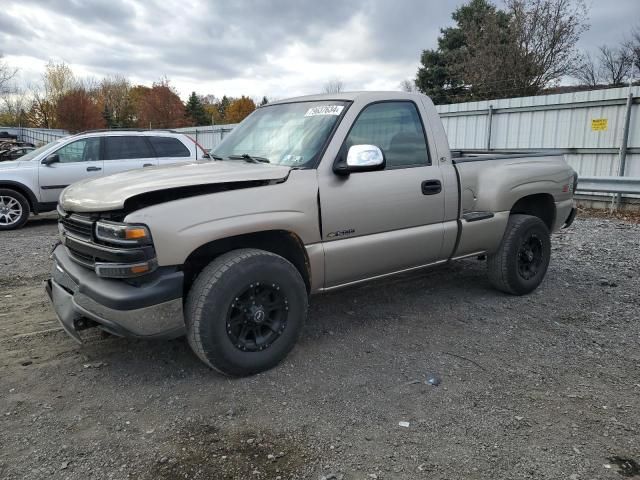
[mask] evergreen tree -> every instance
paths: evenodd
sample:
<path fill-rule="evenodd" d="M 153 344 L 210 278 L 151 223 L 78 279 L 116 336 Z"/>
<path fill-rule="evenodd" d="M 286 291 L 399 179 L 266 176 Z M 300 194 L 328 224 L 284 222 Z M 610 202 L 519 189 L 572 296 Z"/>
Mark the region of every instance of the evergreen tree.
<path fill-rule="evenodd" d="M 224 95 L 218 104 L 218 111 L 219 117 L 223 123 L 228 123 L 226 119 L 226 113 L 228 108 L 231 103 L 231 99 L 225 95 Z"/>
<path fill-rule="evenodd" d="M 197 96 L 195 92 L 192 92 L 185 106 L 185 115 L 195 126 L 208 125 L 210 121 L 209 117 L 205 110 L 203 103 L 199 97 Z"/>

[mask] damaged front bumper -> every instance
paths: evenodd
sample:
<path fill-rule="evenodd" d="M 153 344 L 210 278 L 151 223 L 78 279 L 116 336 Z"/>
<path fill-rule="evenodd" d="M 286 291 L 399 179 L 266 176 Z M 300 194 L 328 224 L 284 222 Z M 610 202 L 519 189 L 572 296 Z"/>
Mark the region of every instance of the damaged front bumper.
<path fill-rule="evenodd" d="M 45 288 L 60 322 L 66 333 L 78 342 L 83 342 L 78 331 L 91 326 L 96 326 L 110 333 L 120 336 L 138 338 L 173 338 L 184 335 L 185 331 L 182 302 L 183 273 L 175 270 L 157 271 L 147 283 L 130 284 L 123 281 L 100 278 L 92 271 L 77 264 L 70 259 L 64 246 L 60 245 L 53 252 L 54 265 L 51 279 L 47 281 Z"/>

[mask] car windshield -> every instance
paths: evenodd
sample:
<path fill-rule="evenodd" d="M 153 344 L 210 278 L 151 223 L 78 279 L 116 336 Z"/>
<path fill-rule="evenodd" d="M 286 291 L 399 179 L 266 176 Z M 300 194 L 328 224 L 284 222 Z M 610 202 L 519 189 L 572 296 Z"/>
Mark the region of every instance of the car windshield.
<path fill-rule="evenodd" d="M 312 167 L 328 137 L 347 105 L 345 101 L 320 101 L 318 102 L 305 102 L 269 105 L 256 110 L 239 125 L 212 151 L 212 156 L 226 160 L 230 159 L 236 161 L 256 159 L 267 160 L 272 164 L 303 168 Z"/>
<path fill-rule="evenodd" d="M 33 150 L 27 153 L 18 159 L 21 161 L 28 161 L 32 160 L 36 157 L 41 153 L 45 151 L 51 147 L 62 142 L 65 139 L 60 138 Z"/>

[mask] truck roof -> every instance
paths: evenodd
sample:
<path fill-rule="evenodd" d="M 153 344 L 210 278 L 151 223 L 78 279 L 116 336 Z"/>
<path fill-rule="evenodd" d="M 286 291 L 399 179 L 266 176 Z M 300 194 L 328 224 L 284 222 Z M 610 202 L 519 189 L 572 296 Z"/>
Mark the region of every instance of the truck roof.
<path fill-rule="evenodd" d="M 362 99 L 366 101 L 370 101 L 399 98 L 414 99 L 425 97 L 420 93 L 414 93 L 395 91 L 354 91 L 352 92 L 347 92 L 320 94 L 308 95 L 278 100 L 269 103 L 269 105 L 304 101 L 318 101 L 333 100 L 354 101 L 357 99 Z"/>

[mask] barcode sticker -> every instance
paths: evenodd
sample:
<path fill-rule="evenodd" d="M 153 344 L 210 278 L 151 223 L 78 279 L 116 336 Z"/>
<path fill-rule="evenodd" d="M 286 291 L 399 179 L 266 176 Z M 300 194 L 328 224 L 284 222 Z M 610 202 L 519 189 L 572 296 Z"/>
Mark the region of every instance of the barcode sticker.
<path fill-rule="evenodd" d="M 310 108 L 306 113 L 304 117 L 308 117 L 322 115 L 332 115 L 339 116 L 344 108 L 344 106 L 338 105 L 327 105 L 323 106 L 319 106 Z"/>

